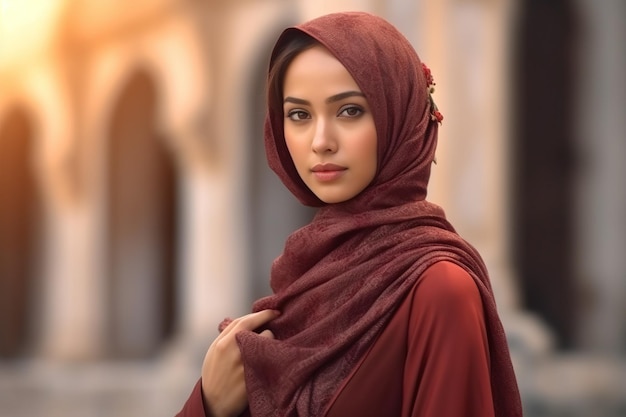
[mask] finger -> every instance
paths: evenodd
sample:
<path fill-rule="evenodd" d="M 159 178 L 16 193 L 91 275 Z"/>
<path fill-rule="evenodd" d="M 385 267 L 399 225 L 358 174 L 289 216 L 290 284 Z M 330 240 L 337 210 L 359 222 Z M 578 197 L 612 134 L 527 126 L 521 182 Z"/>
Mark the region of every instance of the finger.
<path fill-rule="evenodd" d="M 275 337 L 271 330 L 267 329 L 263 331 L 258 334 L 262 337 L 273 339 L 275 338 Z"/>
<path fill-rule="evenodd" d="M 220 333 L 225 330 L 226 327 L 231 323 L 232 323 L 233 319 L 229 317 L 225 318 L 224 318 L 220 324 L 218 326 L 218 330 Z"/>
<path fill-rule="evenodd" d="M 221 339 L 226 337 L 233 329 L 236 326 L 239 319 L 238 318 L 236 319 L 232 319 L 223 329 L 218 335 L 216 339 Z"/>
<path fill-rule="evenodd" d="M 236 320 L 235 328 L 239 331 L 240 330 L 254 330 L 279 316 L 281 314 L 276 310 L 272 310 L 268 309 L 246 315 Z"/>

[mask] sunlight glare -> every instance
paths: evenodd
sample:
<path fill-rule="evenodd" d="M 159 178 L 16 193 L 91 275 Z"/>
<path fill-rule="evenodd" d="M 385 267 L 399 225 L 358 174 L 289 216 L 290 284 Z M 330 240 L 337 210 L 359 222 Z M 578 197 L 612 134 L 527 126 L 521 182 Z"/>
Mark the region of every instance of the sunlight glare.
<path fill-rule="evenodd" d="M 0 0 L 0 66 L 7 63 L 14 63 L 35 57 L 45 52 L 50 42 L 65 0 Z"/>

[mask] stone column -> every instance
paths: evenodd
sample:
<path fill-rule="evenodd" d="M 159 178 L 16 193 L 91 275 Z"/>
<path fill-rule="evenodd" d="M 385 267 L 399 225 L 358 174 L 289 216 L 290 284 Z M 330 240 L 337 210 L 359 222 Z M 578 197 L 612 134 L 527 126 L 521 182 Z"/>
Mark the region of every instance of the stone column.
<path fill-rule="evenodd" d="M 590 0 L 578 0 L 579 16 L 585 16 L 585 30 L 586 40 L 579 55 L 579 79 L 580 93 L 576 131 L 578 135 L 578 152 L 581 171 L 578 178 L 577 240 L 578 244 L 577 267 L 583 310 L 580 315 L 582 323 L 579 338 L 580 346 L 606 353 L 622 353 L 626 347 L 626 327 L 624 323 L 626 312 L 626 190 L 623 183 L 626 176 L 626 119 L 623 112 L 626 107 L 626 84 L 624 77 L 626 70 L 626 27 L 623 20 L 626 15 L 626 3 L 618 0 L 603 2 L 602 7 Z"/>
<path fill-rule="evenodd" d="M 45 201 L 45 249 L 37 313 L 39 317 L 38 344 L 35 349 L 42 358 L 67 360 L 96 358 L 104 352 L 102 328 L 104 324 L 103 289 L 97 269 L 96 249 L 94 243 L 96 232 L 94 218 L 90 213 L 87 189 L 92 187 L 88 173 L 84 172 L 77 137 L 84 137 L 77 130 L 69 98 L 71 87 L 64 82 L 64 77 L 51 68 L 49 72 L 34 80 L 32 87 L 40 106 L 41 134 L 39 141 L 41 154 L 37 160 Z"/>
<path fill-rule="evenodd" d="M 434 98 L 445 117 L 440 130 L 437 164 L 433 168 L 430 199 L 442 205 L 460 233 L 480 250 L 488 266 L 501 310 L 509 310 L 517 306 L 515 283 L 512 276 L 509 244 L 509 203 L 508 192 L 510 173 L 508 169 L 509 147 L 510 76 L 508 51 L 510 47 L 511 7 L 509 2 L 446 1 L 442 2 L 422 2 L 417 15 L 417 30 L 415 43 L 422 60 L 431 67 L 437 84 Z"/>
<path fill-rule="evenodd" d="M 511 214 L 509 189 L 511 185 L 510 154 L 511 137 L 510 128 L 512 72 L 510 68 L 515 10 L 516 2 L 436 1 L 421 1 L 406 12 L 413 12 L 415 28 L 409 35 L 423 61 L 431 68 L 437 84 L 434 99 L 445 116 L 440 130 L 436 164 L 433 168 L 429 196 L 429 200 L 442 205 L 458 232 L 479 250 L 487 265 L 501 318 L 514 351 L 536 354 L 544 353 L 552 346 L 551 336 L 543 324 L 533 316 L 519 310 L 516 276 L 511 257 Z"/>

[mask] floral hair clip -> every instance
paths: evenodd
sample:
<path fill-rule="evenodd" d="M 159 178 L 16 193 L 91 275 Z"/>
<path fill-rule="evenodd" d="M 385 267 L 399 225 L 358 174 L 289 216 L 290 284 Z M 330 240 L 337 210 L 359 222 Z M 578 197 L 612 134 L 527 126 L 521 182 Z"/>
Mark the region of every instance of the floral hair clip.
<path fill-rule="evenodd" d="M 438 109 L 433 99 L 432 95 L 435 91 L 435 83 L 430 69 L 425 65 L 427 64 L 422 63 L 423 70 L 427 83 L 428 100 L 430 105 L 431 111 L 431 120 L 436 121 L 440 124 L 442 123 L 443 117 L 442 113 Z"/>

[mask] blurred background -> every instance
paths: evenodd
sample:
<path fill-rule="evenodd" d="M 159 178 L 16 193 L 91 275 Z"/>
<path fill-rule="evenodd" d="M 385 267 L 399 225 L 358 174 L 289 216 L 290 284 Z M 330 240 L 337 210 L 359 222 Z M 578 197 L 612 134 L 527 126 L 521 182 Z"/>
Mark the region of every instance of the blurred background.
<path fill-rule="evenodd" d="M 181 407 L 199 376 L 201 363 L 223 317 L 248 313 L 252 300 L 268 293 L 269 266 L 289 233 L 309 220 L 313 212 L 300 206 L 266 167 L 262 138 L 265 70 L 272 45 L 282 28 L 326 13 L 345 10 L 369 11 L 385 17 L 404 33 L 433 72 L 438 87 L 434 97 L 445 116 L 428 199 L 443 206 L 457 230 L 480 250 L 488 265 L 511 348 L 527 417 L 626 417 L 626 158 L 626 3 L 621 0 L 330 0 L 0 0 L 0 415 L 8 417 L 61 416 L 173 416 Z"/>

